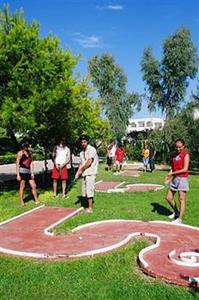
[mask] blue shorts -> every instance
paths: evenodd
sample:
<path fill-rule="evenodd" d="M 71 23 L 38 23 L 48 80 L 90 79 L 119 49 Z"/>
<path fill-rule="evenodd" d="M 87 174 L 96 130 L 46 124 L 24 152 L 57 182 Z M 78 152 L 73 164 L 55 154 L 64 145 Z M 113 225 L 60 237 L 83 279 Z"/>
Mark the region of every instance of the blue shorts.
<path fill-rule="evenodd" d="M 145 157 L 147 158 L 143 158 L 143 160 L 144 166 L 148 166 L 149 162 L 149 157 Z"/>

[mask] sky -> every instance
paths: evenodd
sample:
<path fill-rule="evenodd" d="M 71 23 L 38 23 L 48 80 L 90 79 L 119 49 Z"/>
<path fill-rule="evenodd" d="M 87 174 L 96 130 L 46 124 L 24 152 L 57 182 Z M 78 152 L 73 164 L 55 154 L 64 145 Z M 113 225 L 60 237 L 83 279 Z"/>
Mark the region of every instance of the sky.
<path fill-rule="evenodd" d="M 193 42 L 198 48 L 199 44 L 199 0 L 91 0 L 12 0 L 4 1 L 0 0 L 1 9 L 5 3 L 9 4 L 11 13 L 20 8 L 24 10 L 26 20 L 30 22 L 34 19 L 41 25 L 41 38 L 50 33 L 59 37 L 61 45 L 64 49 L 70 49 L 74 55 L 81 54 L 81 57 L 77 67 L 82 77 L 86 75 L 87 71 L 88 60 L 95 55 L 99 55 L 105 52 L 114 56 L 116 62 L 123 70 L 127 76 L 128 80 L 127 88 L 129 92 L 137 92 L 141 94 L 145 92 L 145 85 L 142 79 L 140 63 L 142 58 L 143 52 L 146 47 L 151 47 L 156 58 L 162 59 L 162 47 L 164 40 L 182 26 L 189 28 L 191 32 Z M 149 113 L 147 109 L 147 103 L 144 101 L 141 112 L 135 114 L 134 117 L 162 117 L 160 112 Z M 195 91 L 197 80 L 191 81 L 187 91 L 186 100 L 190 98 L 191 93 Z"/>

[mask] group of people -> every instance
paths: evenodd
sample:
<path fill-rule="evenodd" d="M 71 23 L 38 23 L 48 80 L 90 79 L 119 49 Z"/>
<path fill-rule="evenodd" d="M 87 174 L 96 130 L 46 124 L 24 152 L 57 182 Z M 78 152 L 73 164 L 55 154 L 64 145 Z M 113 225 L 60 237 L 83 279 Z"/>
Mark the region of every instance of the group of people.
<path fill-rule="evenodd" d="M 117 146 L 115 142 L 112 142 L 107 148 L 106 159 L 107 157 L 107 165 L 106 170 L 112 170 L 116 172 L 116 175 L 118 172 L 119 174 L 122 169 L 122 168 L 126 155 L 125 151 L 121 143 L 117 143 L 119 144 Z"/>
<path fill-rule="evenodd" d="M 178 139 L 175 143 L 176 150 L 171 159 L 171 168 L 165 179 L 165 180 L 169 185 L 166 199 L 173 210 L 173 212 L 169 217 L 171 220 L 172 218 L 176 224 L 181 224 L 184 215 L 186 202 L 186 194 L 189 189 L 189 185 L 188 180 L 190 156 L 183 139 Z M 80 163 L 77 171 L 75 175 L 75 181 L 81 177 L 82 177 L 82 194 L 86 200 L 87 206 L 85 209 L 87 213 L 92 213 L 93 209 L 95 183 L 98 167 L 98 157 L 96 149 L 89 144 L 89 137 L 84 135 L 80 139 L 80 145 L 82 149 L 80 153 Z M 17 179 L 20 183 L 19 191 L 21 207 L 24 205 L 24 190 L 26 182 L 29 182 L 35 202 L 35 204 L 39 204 L 34 175 L 33 161 L 28 142 L 24 142 L 21 146 L 21 150 L 17 153 L 16 168 Z M 57 182 L 60 178 L 62 182 L 62 196 L 66 197 L 66 185 L 68 178 L 68 171 L 71 166 L 71 155 L 70 150 L 66 145 L 64 140 L 61 140 L 59 144 L 53 149 L 53 158 L 54 166 L 52 171 L 53 187 L 53 196 L 57 196 Z M 117 148 L 114 142 L 107 150 L 107 165 L 111 171 L 115 163 L 118 168 L 120 172 L 125 154 L 123 147 L 119 144 Z M 174 199 L 174 196 L 176 192 L 178 193 L 179 209 Z M 155 150 L 151 150 L 151 156 L 154 160 Z M 147 150 L 148 156 L 150 159 L 150 151 L 146 145 L 145 150 Z M 152 164 L 152 171 L 154 168 Z M 147 165 L 150 162 L 149 159 Z"/>
<path fill-rule="evenodd" d="M 98 164 L 98 157 L 97 152 L 95 148 L 89 144 L 89 137 L 85 135 L 80 137 L 79 141 L 82 149 L 80 153 L 80 162 L 79 167 L 75 175 L 76 180 L 82 176 L 82 193 L 86 200 L 87 206 L 85 209 L 87 213 L 91 213 L 93 209 L 93 202 L 95 183 L 95 179 L 97 174 Z M 26 141 L 21 144 L 21 148 L 17 154 L 16 165 L 16 169 L 17 179 L 20 183 L 19 188 L 20 202 L 21 206 L 24 206 L 24 191 L 26 183 L 29 182 L 35 202 L 35 204 L 39 204 L 38 196 L 36 188 L 36 184 L 34 178 L 34 168 L 33 164 L 32 155 L 29 149 L 29 143 Z M 54 147 L 52 155 L 53 164 L 54 164 L 52 171 L 53 189 L 53 197 L 57 197 L 57 192 L 58 180 L 61 180 L 62 184 L 62 198 L 66 197 L 67 180 L 69 179 L 69 170 L 71 167 L 71 153 L 69 148 L 67 147 L 64 139 L 61 139 L 59 143 Z"/>
<path fill-rule="evenodd" d="M 145 172 L 149 169 L 152 173 L 154 169 L 155 171 L 155 160 L 156 150 L 152 142 L 148 145 L 149 144 L 145 144 L 144 149 L 143 147 L 142 153 L 144 168 Z"/>

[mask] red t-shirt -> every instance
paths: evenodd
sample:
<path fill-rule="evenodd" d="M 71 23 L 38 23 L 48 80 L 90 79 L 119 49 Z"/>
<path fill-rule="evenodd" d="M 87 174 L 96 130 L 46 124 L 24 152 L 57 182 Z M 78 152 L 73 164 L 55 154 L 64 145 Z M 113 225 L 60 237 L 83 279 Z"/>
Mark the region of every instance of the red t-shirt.
<path fill-rule="evenodd" d="M 188 153 L 189 156 L 189 153 L 187 149 L 185 149 L 180 153 L 175 153 L 172 157 L 171 166 L 172 164 L 172 171 L 176 171 L 181 170 L 184 166 L 184 161 L 185 157 Z M 176 175 L 176 176 L 183 177 L 188 177 L 189 173 L 188 171 L 186 172 L 184 172 Z"/>
<path fill-rule="evenodd" d="M 115 153 L 115 157 L 117 161 L 122 162 L 125 156 L 125 153 L 124 148 L 120 147 L 118 148 L 117 148 Z"/>

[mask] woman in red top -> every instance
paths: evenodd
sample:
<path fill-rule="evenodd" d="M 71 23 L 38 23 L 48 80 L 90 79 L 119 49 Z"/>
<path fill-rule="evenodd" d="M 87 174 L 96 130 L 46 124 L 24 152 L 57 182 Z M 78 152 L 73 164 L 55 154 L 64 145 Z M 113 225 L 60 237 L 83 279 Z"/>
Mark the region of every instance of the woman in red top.
<path fill-rule="evenodd" d="M 24 206 L 24 191 L 26 183 L 27 182 L 29 182 L 35 202 L 35 204 L 39 204 L 38 196 L 37 193 L 36 188 L 36 184 L 34 178 L 34 172 L 32 158 L 31 152 L 29 150 L 29 143 L 25 141 L 21 146 L 21 150 L 17 153 L 16 163 L 16 167 L 17 181 L 19 181 L 20 185 L 19 190 L 20 198 L 20 202 L 21 206 Z"/>
<path fill-rule="evenodd" d="M 186 193 L 189 189 L 188 178 L 188 171 L 189 167 L 190 157 L 188 150 L 186 149 L 184 140 L 180 139 L 178 139 L 175 144 L 176 146 L 176 153 L 172 156 L 171 163 L 171 169 L 168 175 L 167 174 L 167 178 L 172 178 L 167 195 L 166 199 L 172 208 L 173 208 L 174 212 L 173 214 L 168 217 L 171 219 L 176 219 L 172 222 L 178 224 L 182 223 L 182 219 L 185 211 L 186 197 Z M 177 191 L 178 193 L 179 207 L 179 211 L 178 211 L 176 203 L 174 199 L 174 196 Z"/>

